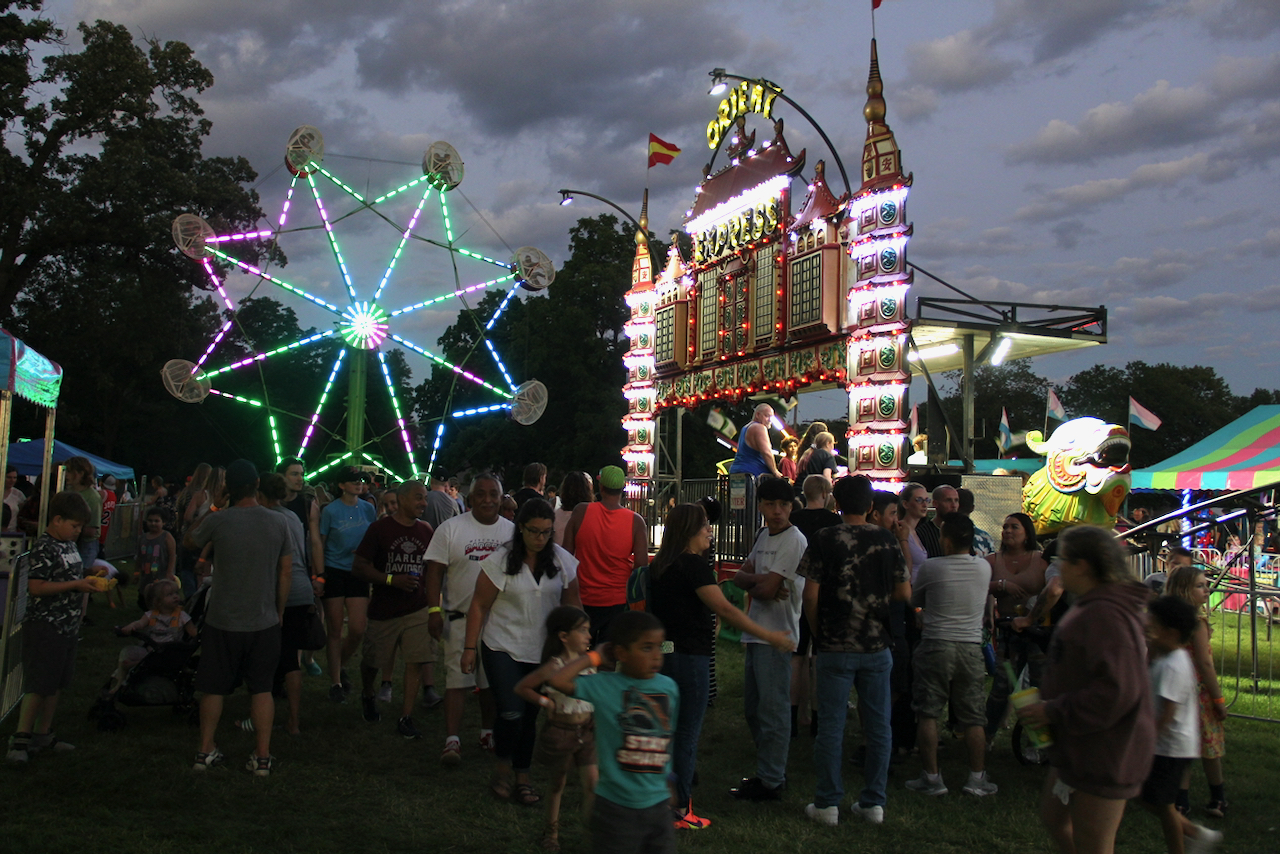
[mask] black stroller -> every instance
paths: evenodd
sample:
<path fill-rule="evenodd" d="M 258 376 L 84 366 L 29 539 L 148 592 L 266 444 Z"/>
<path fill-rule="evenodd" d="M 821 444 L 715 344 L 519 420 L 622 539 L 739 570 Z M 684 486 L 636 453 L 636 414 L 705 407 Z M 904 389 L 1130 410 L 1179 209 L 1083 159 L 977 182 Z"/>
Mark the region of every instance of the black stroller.
<path fill-rule="evenodd" d="M 198 723 L 198 706 L 195 699 L 194 681 L 200 641 L 196 639 L 158 645 L 146 637 L 141 639 L 148 651 L 146 656 L 129 670 L 116 690 L 112 692 L 110 679 L 105 683 L 97 700 L 89 710 L 89 720 L 96 720 L 99 730 L 107 732 L 119 731 L 128 722 L 116 704 L 129 707 L 172 707 L 175 715 L 186 715 L 193 724 Z M 187 603 L 187 609 L 198 629 L 202 628 L 208 586 L 197 591 Z"/>

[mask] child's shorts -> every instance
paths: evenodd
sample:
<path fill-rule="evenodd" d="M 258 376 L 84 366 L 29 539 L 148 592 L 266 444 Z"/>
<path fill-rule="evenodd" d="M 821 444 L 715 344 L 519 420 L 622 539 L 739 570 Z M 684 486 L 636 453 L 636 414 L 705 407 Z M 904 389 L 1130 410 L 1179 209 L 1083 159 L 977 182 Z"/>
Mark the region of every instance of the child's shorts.
<path fill-rule="evenodd" d="M 23 690 L 27 692 L 47 697 L 56 694 L 62 689 L 70 686 L 73 676 L 78 634 L 68 635 L 58 631 L 52 623 L 36 620 L 23 622 L 22 633 Z"/>
<path fill-rule="evenodd" d="M 1179 758 L 1156 755 L 1153 761 L 1152 769 L 1143 785 L 1140 796 L 1142 801 L 1153 806 L 1164 806 L 1174 804 L 1184 773 L 1193 761 L 1189 758 Z"/>
<path fill-rule="evenodd" d="M 534 752 L 534 759 L 541 764 L 552 766 L 563 766 L 567 757 L 573 757 L 576 768 L 597 764 L 595 745 L 594 720 L 589 720 L 579 725 L 565 724 L 547 720 L 538 734 Z"/>

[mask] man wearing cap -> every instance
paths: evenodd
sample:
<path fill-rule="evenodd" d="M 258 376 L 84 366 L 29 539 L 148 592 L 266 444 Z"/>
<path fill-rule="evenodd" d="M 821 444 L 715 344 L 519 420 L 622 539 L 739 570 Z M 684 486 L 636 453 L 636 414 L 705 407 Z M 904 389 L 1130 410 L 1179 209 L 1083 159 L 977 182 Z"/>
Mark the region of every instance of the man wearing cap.
<path fill-rule="evenodd" d="M 367 626 L 367 612 L 370 593 L 370 583 L 352 574 L 354 553 L 370 524 L 376 519 L 374 506 L 360 497 L 369 478 L 367 473 L 354 466 L 345 466 L 339 470 L 336 480 L 339 497 L 325 506 L 321 512 L 320 531 L 323 551 L 324 607 L 328 633 L 327 654 L 331 684 L 329 698 L 336 702 L 343 702 L 352 685 L 341 669 L 361 645 Z M 342 634 L 345 610 L 347 636 L 344 643 Z"/>
<path fill-rule="evenodd" d="M 280 624 L 290 589 L 292 545 L 286 519 L 257 503 L 258 473 L 252 462 L 240 458 L 227 467 L 225 478 L 230 505 L 219 513 L 209 513 L 185 535 L 185 547 L 198 552 L 207 544 L 213 543 L 216 567 L 202 638 L 201 654 L 194 685 L 200 693 L 200 747 L 193 767 L 200 772 L 225 762 L 225 757 L 217 748 L 215 737 L 225 698 L 243 680 L 251 696 L 250 714 L 255 735 L 255 748 L 247 767 L 257 776 L 269 776 L 274 765 L 269 748 L 274 716 L 272 686 L 280 649 Z"/>
<path fill-rule="evenodd" d="M 626 475 L 618 466 L 605 466 L 597 478 L 601 495 L 600 502 L 583 502 L 576 506 L 565 530 L 563 547 L 578 559 L 579 590 L 584 610 L 590 618 L 593 644 L 606 637 L 609 620 L 625 609 L 627 583 L 634 568 L 648 564 L 648 546 L 647 529 L 642 516 L 621 505 Z"/>

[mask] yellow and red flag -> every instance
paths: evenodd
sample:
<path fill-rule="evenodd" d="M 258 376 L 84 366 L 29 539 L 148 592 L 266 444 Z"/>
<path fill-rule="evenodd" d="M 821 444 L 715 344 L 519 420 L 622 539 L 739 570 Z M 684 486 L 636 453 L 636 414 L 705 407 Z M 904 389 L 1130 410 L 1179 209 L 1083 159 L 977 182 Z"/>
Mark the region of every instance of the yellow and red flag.
<path fill-rule="evenodd" d="M 649 142 L 648 169 L 657 164 L 670 164 L 681 152 L 680 148 L 650 133 Z"/>

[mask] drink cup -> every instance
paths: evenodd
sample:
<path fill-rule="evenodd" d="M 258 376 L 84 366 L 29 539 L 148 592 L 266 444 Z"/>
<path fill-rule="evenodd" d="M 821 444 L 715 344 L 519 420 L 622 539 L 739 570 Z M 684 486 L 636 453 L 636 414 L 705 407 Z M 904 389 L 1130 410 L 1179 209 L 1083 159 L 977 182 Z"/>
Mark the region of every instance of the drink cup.
<path fill-rule="evenodd" d="M 1039 689 L 1034 686 L 1011 694 L 1009 698 L 1015 710 L 1041 702 Z M 1024 724 L 1035 746 L 1042 749 L 1053 745 L 1052 734 L 1048 727 L 1034 727 Z"/>

